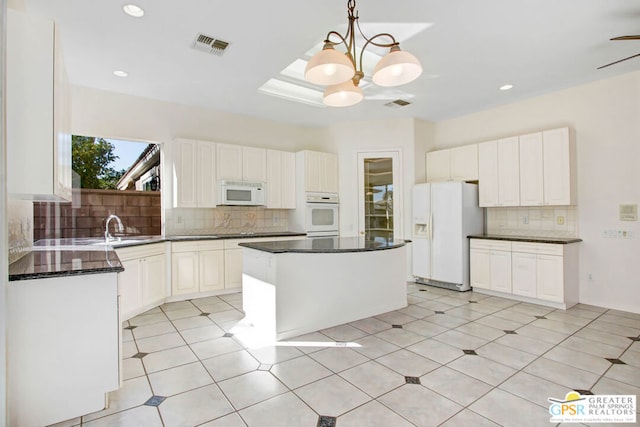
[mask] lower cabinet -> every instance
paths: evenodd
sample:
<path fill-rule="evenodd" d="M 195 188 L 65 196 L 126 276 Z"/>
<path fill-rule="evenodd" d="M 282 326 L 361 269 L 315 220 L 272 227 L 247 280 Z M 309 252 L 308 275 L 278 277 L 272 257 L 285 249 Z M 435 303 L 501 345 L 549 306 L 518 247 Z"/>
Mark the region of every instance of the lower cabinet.
<path fill-rule="evenodd" d="M 477 239 L 470 239 L 470 252 L 471 260 L 470 267 L 471 283 L 475 290 L 482 292 L 486 290 L 495 291 L 506 297 L 512 296 L 518 299 L 550 305 L 560 308 L 567 308 L 578 303 L 578 250 L 576 244 L 565 244 L 518 242 Z M 499 246 L 506 250 L 508 244 L 509 252 L 496 250 Z M 509 265 L 506 265 L 506 254 L 509 258 Z M 505 285 L 508 279 L 509 285 Z"/>
<path fill-rule="evenodd" d="M 119 309 L 121 322 L 127 320 L 153 306 L 161 304 L 165 300 L 167 286 L 166 281 L 165 243 L 120 248 L 116 248 L 116 252 L 125 270 L 118 274 L 118 288 L 120 299 Z"/>
<path fill-rule="evenodd" d="M 472 239 L 470 243 L 470 285 L 475 288 L 488 289 L 501 292 L 511 292 L 512 287 L 511 266 L 511 243 L 502 241 L 485 241 L 476 239 Z"/>
<path fill-rule="evenodd" d="M 191 241 L 187 242 L 175 242 L 171 244 L 172 272 L 172 296 L 219 290 L 225 287 L 225 273 L 223 242 L 219 241 Z"/>

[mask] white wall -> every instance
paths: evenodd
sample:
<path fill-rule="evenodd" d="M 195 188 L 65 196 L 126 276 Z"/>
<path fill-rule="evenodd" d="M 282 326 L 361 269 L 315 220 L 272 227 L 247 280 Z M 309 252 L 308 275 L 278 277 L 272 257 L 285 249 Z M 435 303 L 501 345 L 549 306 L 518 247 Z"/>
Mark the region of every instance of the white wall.
<path fill-rule="evenodd" d="M 411 193 L 413 184 L 416 183 L 416 168 L 420 169 L 419 173 L 424 177 L 424 154 L 426 143 L 421 142 L 416 144 L 416 137 L 427 137 L 429 128 L 431 124 L 413 119 L 397 119 L 393 120 L 370 122 L 352 122 L 333 125 L 327 129 L 327 136 L 328 146 L 339 155 L 340 205 L 340 229 L 341 235 L 350 236 L 358 235 L 359 216 L 358 203 L 360 196 L 358 192 L 358 172 L 357 155 L 359 151 L 393 150 L 397 149 L 402 151 L 403 183 L 403 237 L 411 238 L 410 228 L 411 220 Z M 420 145 L 422 162 L 416 159 L 416 145 Z"/>
<path fill-rule="evenodd" d="M 578 234 L 584 240 L 580 245 L 580 302 L 640 313 L 640 291 L 638 287 L 640 272 L 638 257 L 640 250 L 640 228 L 637 222 L 622 222 L 618 220 L 618 205 L 624 203 L 640 203 L 640 71 L 611 79 L 604 80 L 501 107 L 438 123 L 435 130 L 434 147 L 441 148 L 467 144 L 486 140 L 568 125 L 576 131 L 578 187 Z M 603 237 L 603 230 L 630 230 L 635 234 L 633 239 L 608 239 Z M 593 280 L 588 280 L 588 274 L 592 274 Z"/>

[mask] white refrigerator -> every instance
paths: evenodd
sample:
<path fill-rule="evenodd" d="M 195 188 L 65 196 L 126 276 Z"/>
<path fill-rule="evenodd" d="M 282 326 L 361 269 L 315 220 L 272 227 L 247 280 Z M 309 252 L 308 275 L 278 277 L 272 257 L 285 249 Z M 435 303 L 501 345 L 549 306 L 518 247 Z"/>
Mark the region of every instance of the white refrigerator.
<path fill-rule="evenodd" d="M 469 290 L 469 241 L 467 236 L 473 234 L 482 234 L 484 229 L 484 210 L 478 206 L 478 185 L 462 182 L 438 182 L 438 183 L 416 184 L 413 189 L 413 232 L 412 255 L 413 275 L 417 282 L 463 291 Z"/>

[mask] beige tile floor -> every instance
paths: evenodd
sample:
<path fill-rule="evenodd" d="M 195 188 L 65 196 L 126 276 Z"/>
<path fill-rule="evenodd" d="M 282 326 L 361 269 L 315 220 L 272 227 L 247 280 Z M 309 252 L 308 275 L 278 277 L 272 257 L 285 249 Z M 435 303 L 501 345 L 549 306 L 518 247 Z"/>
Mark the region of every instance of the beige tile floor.
<path fill-rule="evenodd" d="M 124 323 L 124 386 L 110 395 L 110 408 L 60 424 L 68 426 L 195 426 L 224 427 L 335 426 L 339 427 L 374 426 L 550 426 L 547 397 L 563 398 L 572 388 L 599 394 L 640 394 L 640 342 L 632 340 L 640 336 L 640 315 L 580 304 L 566 311 L 468 292 L 460 293 L 408 283 L 408 308 L 295 338 L 284 344 L 248 349 L 236 335 L 229 336 L 242 317 L 240 293 L 166 304 Z M 152 396 L 160 396 L 154 407 L 149 400 Z"/>

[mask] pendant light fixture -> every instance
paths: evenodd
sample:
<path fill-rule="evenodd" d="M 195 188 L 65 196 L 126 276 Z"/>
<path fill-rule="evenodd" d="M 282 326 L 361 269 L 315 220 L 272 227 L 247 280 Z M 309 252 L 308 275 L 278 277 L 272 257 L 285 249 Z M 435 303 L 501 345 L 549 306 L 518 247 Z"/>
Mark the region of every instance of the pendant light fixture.
<path fill-rule="evenodd" d="M 366 48 L 370 45 L 390 49 L 389 53 L 382 58 L 374 68 L 372 79 L 375 84 L 386 87 L 399 86 L 415 80 L 422 72 L 421 64 L 415 56 L 410 53 L 400 50 L 399 43 L 390 33 L 379 33 L 368 39 L 363 33 L 359 25 L 355 0 L 348 0 L 347 4 L 349 21 L 347 31 L 344 36 L 335 31 L 330 31 L 325 38 L 323 49 L 312 57 L 307 64 L 305 71 L 305 79 L 314 84 L 327 86 L 323 96 L 323 101 L 326 105 L 334 107 L 343 107 L 357 104 L 364 98 L 362 90 L 358 87 L 360 81 L 364 76 L 362 69 L 363 55 Z M 361 48 L 358 62 L 356 62 L 357 54 L 355 40 L 355 27 L 366 42 Z M 342 53 L 333 48 L 339 45 L 344 45 L 346 52 Z"/>

